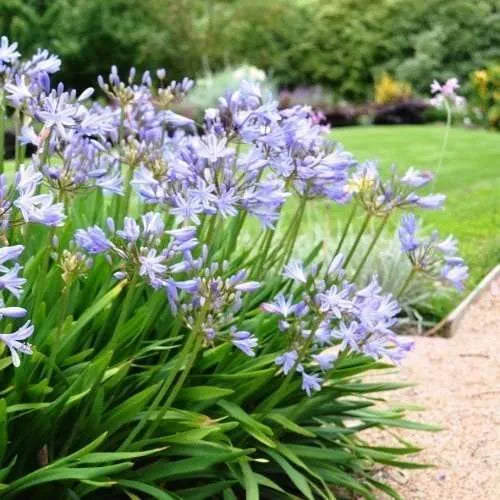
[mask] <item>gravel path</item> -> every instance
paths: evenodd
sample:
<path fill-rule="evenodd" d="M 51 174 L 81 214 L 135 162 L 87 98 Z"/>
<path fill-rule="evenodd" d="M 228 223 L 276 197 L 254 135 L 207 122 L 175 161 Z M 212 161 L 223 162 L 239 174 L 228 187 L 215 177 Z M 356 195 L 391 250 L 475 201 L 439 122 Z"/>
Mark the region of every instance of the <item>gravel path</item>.
<path fill-rule="evenodd" d="M 466 313 L 453 338 L 416 337 L 415 349 L 406 361 L 397 379 L 417 382 L 417 386 L 396 392 L 392 399 L 425 406 L 427 411 L 410 414 L 416 420 L 436 424 L 445 428 L 442 432 L 433 433 L 406 431 L 398 434 L 425 448 L 415 457 L 416 461 L 435 464 L 435 468 L 419 470 L 391 471 L 381 473 L 406 500 L 493 500 L 500 499 L 500 279 L 497 279 Z"/>

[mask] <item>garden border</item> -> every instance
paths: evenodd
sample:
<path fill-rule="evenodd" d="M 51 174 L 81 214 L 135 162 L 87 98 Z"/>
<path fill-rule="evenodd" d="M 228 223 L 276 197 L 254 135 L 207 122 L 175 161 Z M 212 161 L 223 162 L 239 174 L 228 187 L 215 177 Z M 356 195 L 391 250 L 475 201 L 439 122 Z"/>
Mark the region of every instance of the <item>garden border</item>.
<path fill-rule="evenodd" d="M 500 264 L 498 264 L 488 273 L 474 289 L 471 293 L 466 296 L 464 300 L 461 301 L 457 307 L 442 320 L 423 335 L 427 336 L 438 335 L 449 338 L 454 335 L 465 313 L 471 305 L 475 303 L 478 299 L 490 286 L 495 279 L 500 276 Z"/>

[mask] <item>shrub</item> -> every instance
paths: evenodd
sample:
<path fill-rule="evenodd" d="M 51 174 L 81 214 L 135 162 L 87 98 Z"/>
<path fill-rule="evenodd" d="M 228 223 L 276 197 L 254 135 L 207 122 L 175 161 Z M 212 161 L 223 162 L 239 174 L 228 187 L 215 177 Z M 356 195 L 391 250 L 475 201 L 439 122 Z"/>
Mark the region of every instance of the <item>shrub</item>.
<path fill-rule="evenodd" d="M 194 85 L 189 79 L 168 83 L 164 69 L 137 77 L 135 69 L 123 80 L 116 67 L 98 83 L 108 103 L 91 100 L 92 88 L 79 93 L 49 83 L 60 62 L 46 51 L 23 63 L 15 45 L 2 38 L 1 102 L 11 108 L 17 136 L 15 162 L 0 178 L 2 237 L 0 277 L 3 298 L 1 343 L 10 355 L 1 357 L 0 444 L 2 498 L 109 498 L 138 495 L 156 498 L 250 498 L 269 497 L 334 498 L 335 490 L 347 491 L 372 499 L 378 489 L 396 498 L 398 493 L 372 477 L 375 464 L 419 467 L 401 457 L 419 450 L 403 441 L 396 447 L 378 447 L 365 442 L 358 432 L 369 427 L 435 429 L 406 419 L 403 407 L 384 406 L 375 393 L 399 388 L 401 384 L 363 382 L 365 372 L 390 368 L 412 347 L 392 332 L 400 309 L 397 298 L 383 293 L 375 277 L 361 290 L 354 285 L 390 217 L 398 211 L 441 208 L 444 196 L 419 193 L 432 176 L 413 169 L 384 181 L 370 162 L 356 166 L 352 155 L 331 143 L 306 107 L 278 111 L 276 102 L 264 101 L 257 85 L 246 82 L 206 115 L 202 130 L 169 108 Z M 417 273 L 461 287 L 467 273 L 453 239 L 419 238 L 415 216 L 406 212 L 399 233 L 401 248 L 410 263 L 408 274 L 397 295 L 403 294 Z M 335 250 L 319 259 L 320 243 L 300 262 L 291 260 L 304 216 L 312 199 L 350 205 L 350 214 Z M 360 252 L 359 243 L 371 221 L 377 221 L 372 243 Z M 355 212 L 364 214 L 351 246 L 347 242 Z M 23 161 L 25 142 L 38 148 L 29 163 Z M 33 322 L 17 325 L 28 309 Z M 5 167 L 0 147 L 0 169 Z"/>
<path fill-rule="evenodd" d="M 376 104 L 386 104 L 401 101 L 410 98 L 412 94 L 411 84 L 405 82 L 396 80 L 387 73 L 383 73 L 380 78 L 376 81 L 374 90 L 375 100 Z"/>
<path fill-rule="evenodd" d="M 334 106 L 334 96 L 332 91 L 318 85 L 310 87 L 298 87 L 292 90 L 282 90 L 279 95 L 280 105 L 282 108 L 291 107 L 298 105 L 307 105 L 319 111 L 326 112 Z"/>
<path fill-rule="evenodd" d="M 477 109 L 480 118 L 489 126 L 496 129 L 500 129 L 500 65 L 493 65 L 486 69 L 476 70 L 471 76 L 471 84 L 473 91 L 471 98 L 472 104 Z"/>
<path fill-rule="evenodd" d="M 94 82 L 94 74 L 106 72 L 112 62 L 122 69 L 132 63 L 140 70 L 150 66 L 169 68 L 171 78 L 204 74 L 207 68 L 214 72 L 246 62 L 263 69 L 282 87 L 291 88 L 320 84 L 335 91 L 341 98 L 356 101 L 371 100 L 374 78 L 384 71 L 410 83 L 416 92 L 427 93 L 427 82 L 431 76 L 444 80 L 457 75 L 463 82 L 473 70 L 487 66 L 500 58 L 500 26 L 496 0 L 483 0 L 474 3 L 467 0 L 423 0 L 416 2 L 401 0 L 383 0 L 376 2 L 365 0 L 272 0 L 215 0 L 208 2 L 201 0 L 144 0 L 140 2 L 133 0 L 53 0 L 47 3 L 36 0 L 3 0 L 0 4 L 0 31 L 18 39 L 25 50 L 34 50 L 41 44 L 60 53 L 63 62 L 61 80 L 82 89 Z"/>
<path fill-rule="evenodd" d="M 218 103 L 218 99 L 225 94 L 235 92 L 243 81 L 254 82 L 260 84 L 263 92 L 270 98 L 275 90 L 272 82 L 263 71 L 253 66 L 246 65 L 242 65 L 234 68 L 228 67 L 221 71 L 214 73 L 209 72 L 202 78 L 197 80 L 195 88 L 189 94 L 189 95 L 180 105 L 192 110 L 195 116 L 202 119 L 204 111 L 208 108 L 216 107 Z"/>

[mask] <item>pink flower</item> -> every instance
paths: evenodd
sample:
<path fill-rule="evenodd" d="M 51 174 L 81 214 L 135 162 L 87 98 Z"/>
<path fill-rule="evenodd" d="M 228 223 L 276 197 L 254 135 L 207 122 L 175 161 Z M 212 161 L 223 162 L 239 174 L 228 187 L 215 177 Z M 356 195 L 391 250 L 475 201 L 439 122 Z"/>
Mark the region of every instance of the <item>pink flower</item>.
<path fill-rule="evenodd" d="M 449 78 L 444 84 L 440 84 L 435 78 L 431 84 L 430 89 L 433 96 L 430 101 L 431 104 L 437 108 L 445 107 L 447 101 L 449 105 L 461 108 L 465 106 L 465 98 L 456 94 L 456 92 L 460 86 L 457 78 Z"/>

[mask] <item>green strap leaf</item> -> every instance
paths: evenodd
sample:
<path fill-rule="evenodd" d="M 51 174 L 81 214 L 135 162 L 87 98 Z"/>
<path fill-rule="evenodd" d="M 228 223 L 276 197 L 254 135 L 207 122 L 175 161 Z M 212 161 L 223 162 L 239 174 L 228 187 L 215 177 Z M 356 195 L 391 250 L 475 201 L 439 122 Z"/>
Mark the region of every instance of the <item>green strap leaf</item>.
<path fill-rule="evenodd" d="M 300 492 L 309 500 L 314 500 L 314 499 L 309 483 L 308 479 L 301 473 L 294 468 L 287 460 L 276 452 L 272 450 L 266 450 L 266 453 L 280 466 Z"/>
<path fill-rule="evenodd" d="M 134 480 L 123 479 L 118 481 L 118 484 L 126 488 L 128 488 L 142 492 L 157 500 L 175 500 L 176 497 L 171 495 L 163 489 L 161 489 L 146 483 Z"/>

